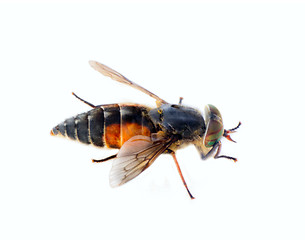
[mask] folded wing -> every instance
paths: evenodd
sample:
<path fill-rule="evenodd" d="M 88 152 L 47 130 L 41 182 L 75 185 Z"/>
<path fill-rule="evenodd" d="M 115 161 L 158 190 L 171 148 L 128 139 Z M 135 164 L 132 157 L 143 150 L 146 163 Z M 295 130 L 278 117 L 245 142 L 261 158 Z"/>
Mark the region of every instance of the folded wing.
<path fill-rule="evenodd" d="M 122 185 L 131 180 L 137 176 L 150 166 L 158 156 L 164 152 L 172 143 L 171 139 L 164 139 L 156 141 L 152 141 L 150 137 L 139 135 L 131 138 L 124 143 L 113 162 L 112 168 L 110 174 L 110 187 L 116 187 Z"/>

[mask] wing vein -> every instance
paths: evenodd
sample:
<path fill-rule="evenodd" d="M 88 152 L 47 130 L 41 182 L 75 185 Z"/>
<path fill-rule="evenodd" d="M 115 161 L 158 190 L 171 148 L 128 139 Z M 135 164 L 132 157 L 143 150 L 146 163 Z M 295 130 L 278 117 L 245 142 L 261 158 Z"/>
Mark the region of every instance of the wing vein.
<path fill-rule="evenodd" d="M 160 155 L 173 143 L 173 138 L 160 140 L 156 142 L 152 142 L 149 137 L 138 135 L 140 136 L 135 136 L 126 141 L 120 150 L 113 162 L 113 165 L 110 174 L 110 185 L 113 187 L 119 186 L 131 180 L 137 176 L 150 166 L 159 155 Z"/>

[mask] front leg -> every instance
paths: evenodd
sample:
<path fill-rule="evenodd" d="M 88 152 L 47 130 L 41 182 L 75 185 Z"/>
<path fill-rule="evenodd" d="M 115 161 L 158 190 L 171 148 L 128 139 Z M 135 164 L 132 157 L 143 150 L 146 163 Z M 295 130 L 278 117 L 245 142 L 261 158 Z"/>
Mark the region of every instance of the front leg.
<path fill-rule="evenodd" d="M 219 155 L 221 150 L 221 147 L 222 145 L 220 140 L 217 145 L 218 145 L 217 151 L 214 157 L 216 159 L 221 158 L 225 158 L 235 161 L 233 162 L 237 162 L 237 158 L 232 157 L 224 155 Z"/>
<path fill-rule="evenodd" d="M 236 158 L 224 155 L 219 155 L 221 150 L 221 145 L 222 147 L 221 141 L 219 141 L 213 146 L 209 148 L 205 147 L 202 141 L 203 140 L 198 140 L 198 141 L 194 143 L 196 147 L 199 152 L 202 159 L 205 160 L 216 150 L 216 154 L 214 156 L 215 159 L 222 158 L 226 158 L 234 161 L 235 163 L 237 160 Z"/>

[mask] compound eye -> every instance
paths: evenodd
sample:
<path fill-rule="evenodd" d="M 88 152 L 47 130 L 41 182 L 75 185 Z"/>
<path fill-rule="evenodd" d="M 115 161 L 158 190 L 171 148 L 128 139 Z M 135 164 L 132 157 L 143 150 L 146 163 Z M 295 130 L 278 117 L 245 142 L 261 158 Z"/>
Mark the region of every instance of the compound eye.
<path fill-rule="evenodd" d="M 213 147 L 220 139 L 223 135 L 224 132 L 222 118 L 220 113 L 218 109 L 214 106 L 210 104 L 206 106 L 205 112 L 206 130 L 203 141 L 204 141 L 204 145 L 207 147 Z"/>

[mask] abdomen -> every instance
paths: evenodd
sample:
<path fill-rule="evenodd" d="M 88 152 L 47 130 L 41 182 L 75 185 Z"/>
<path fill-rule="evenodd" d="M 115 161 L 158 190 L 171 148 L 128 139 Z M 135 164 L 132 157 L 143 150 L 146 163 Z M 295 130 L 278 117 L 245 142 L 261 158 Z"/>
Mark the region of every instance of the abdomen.
<path fill-rule="evenodd" d="M 137 135 L 142 135 L 149 136 L 153 133 L 156 132 L 155 127 L 148 115 L 149 108 L 141 105 L 115 104 L 109 105 L 101 105 L 89 111 L 67 119 L 63 122 L 59 124 L 51 130 L 51 135 L 57 135 L 66 137 L 72 140 L 76 140 L 86 144 L 92 144 L 99 147 L 119 148 L 130 138 Z"/>

